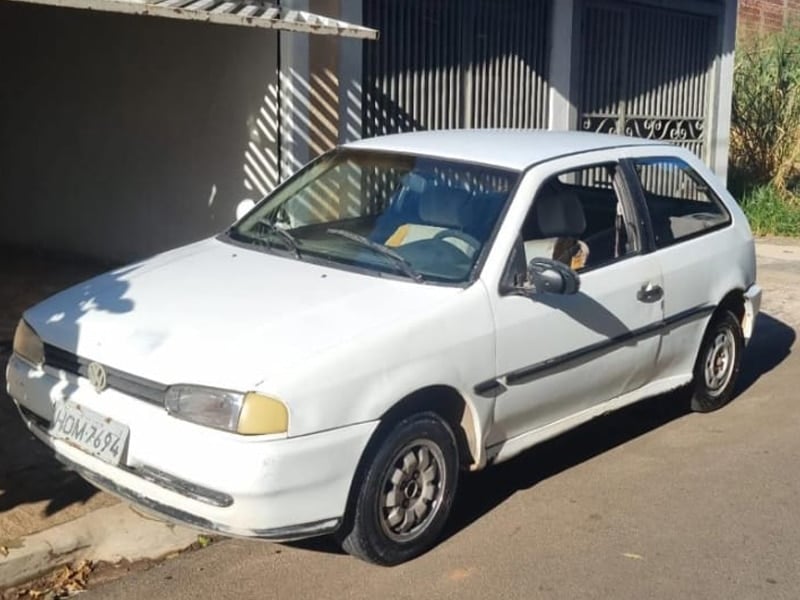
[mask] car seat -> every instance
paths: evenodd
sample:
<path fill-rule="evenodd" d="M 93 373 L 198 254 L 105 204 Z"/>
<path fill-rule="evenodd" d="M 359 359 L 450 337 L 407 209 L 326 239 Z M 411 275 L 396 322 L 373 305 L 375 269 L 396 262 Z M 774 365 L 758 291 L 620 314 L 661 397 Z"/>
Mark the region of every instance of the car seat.
<path fill-rule="evenodd" d="M 413 218 L 397 226 L 393 233 L 386 239 L 385 246 L 396 247 L 416 241 L 432 239 L 439 233 L 448 229 L 463 230 L 469 207 L 469 194 L 466 190 L 439 185 L 439 186 L 429 184 L 420 196 L 416 205 L 416 213 Z M 464 242 L 455 238 L 447 240 L 465 253 L 470 253 L 475 250 Z"/>
<path fill-rule="evenodd" d="M 580 269 L 585 265 L 589 255 L 589 246 L 579 239 L 586 228 L 585 214 L 579 198 L 574 192 L 564 191 L 553 194 L 548 194 L 535 198 L 532 208 L 523 226 L 522 232 L 525 252 L 525 259 L 528 264 L 532 258 L 543 257 L 559 261 L 574 269 Z"/>

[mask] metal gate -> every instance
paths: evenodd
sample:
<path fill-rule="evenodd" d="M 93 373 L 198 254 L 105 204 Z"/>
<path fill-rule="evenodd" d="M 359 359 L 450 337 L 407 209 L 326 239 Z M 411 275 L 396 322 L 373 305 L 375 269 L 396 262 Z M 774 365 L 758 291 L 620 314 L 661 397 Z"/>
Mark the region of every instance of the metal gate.
<path fill-rule="evenodd" d="M 715 21 L 713 17 L 647 7 L 605 2 L 589 2 L 584 9 L 582 21 L 582 89 L 579 128 L 595 132 L 618 133 L 679 143 L 703 157 L 707 149 L 706 134 L 710 105 L 713 58 L 713 50 L 717 42 Z"/>
<path fill-rule="evenodd" d="M 403 131 L 465 127 L 546 127 L 549 88 L 547 82 L 550 0 L 365 0 L 364 5 L 364 24 L 380 30 L 379 42 L 365 44 L 363 75 L 363 135 L 367 137 Z"/>

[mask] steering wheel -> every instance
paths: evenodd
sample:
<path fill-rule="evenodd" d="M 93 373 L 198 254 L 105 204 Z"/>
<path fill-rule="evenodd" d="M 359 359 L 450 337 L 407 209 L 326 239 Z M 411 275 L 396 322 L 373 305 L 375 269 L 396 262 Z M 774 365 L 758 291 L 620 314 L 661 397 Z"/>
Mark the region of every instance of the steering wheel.
<path fill-rule="evenodd" d="M 471 256 L 478 252 L 482 246 L 481 242 L 471 235 L 457 229 L 446 229 L 437 233 L 436 233 L 433 239 L 439 240 L 443 240 L 447 238 L 454 238 L 462 241 L 468 245 L 471 249 Z"/>

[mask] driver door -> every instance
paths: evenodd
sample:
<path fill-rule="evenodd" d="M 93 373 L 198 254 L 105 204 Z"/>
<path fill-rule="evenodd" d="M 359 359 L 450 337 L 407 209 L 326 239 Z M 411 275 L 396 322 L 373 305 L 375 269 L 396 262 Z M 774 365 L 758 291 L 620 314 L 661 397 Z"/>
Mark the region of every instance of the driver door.
<path fill-rule="evenodd" d="M 580 414 L 605 401 L 643 386 L 653 376 L 659 341 L 658 325 L 662 319 L 660 267 L 651 255 L 642 254 L 635 207 L 616 162 L 581 164 L 579 157 L 553 163 L 562 167 L 554 173 L 537 175 L 541 181 L 520 230 L 500 289 L 493 299 L 496 330 L 497 381 L 502 385 L 495 404 L 495 424 L 487 442 L 492 446 Z M 571 295 L 542 293 L 524 294 L 518 285 L 526 276 L 525 265 L 536 256 L 563 261 L 580 275 L 580 291 Z M 570 214 L 557 214 L 566 201 Z M 560 256 L 546 255 L 560 246 Z M 564 255 L 563 247 L 572 245 L 574 249 Z M 543 213 L 544 205 L 555 207 Z M 535 170 L 527 177 L 537 177 Z M 551 197 L 561 193 L 560 200 Z"/>

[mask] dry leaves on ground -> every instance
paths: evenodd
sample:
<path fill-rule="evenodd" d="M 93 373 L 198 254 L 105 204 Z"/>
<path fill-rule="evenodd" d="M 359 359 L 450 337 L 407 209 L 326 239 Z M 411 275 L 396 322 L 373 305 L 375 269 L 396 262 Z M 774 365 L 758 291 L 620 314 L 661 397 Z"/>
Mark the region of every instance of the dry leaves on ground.
<path fill-rule="evenodd" d="M 84 560 L 73 565 L 61 567 L 49 575 L 20 587 L 6 591 L 3 595 L 3 600 L 57 600 L 68 598 L 85 590 L 94 565 L 89 561 Z"/>

